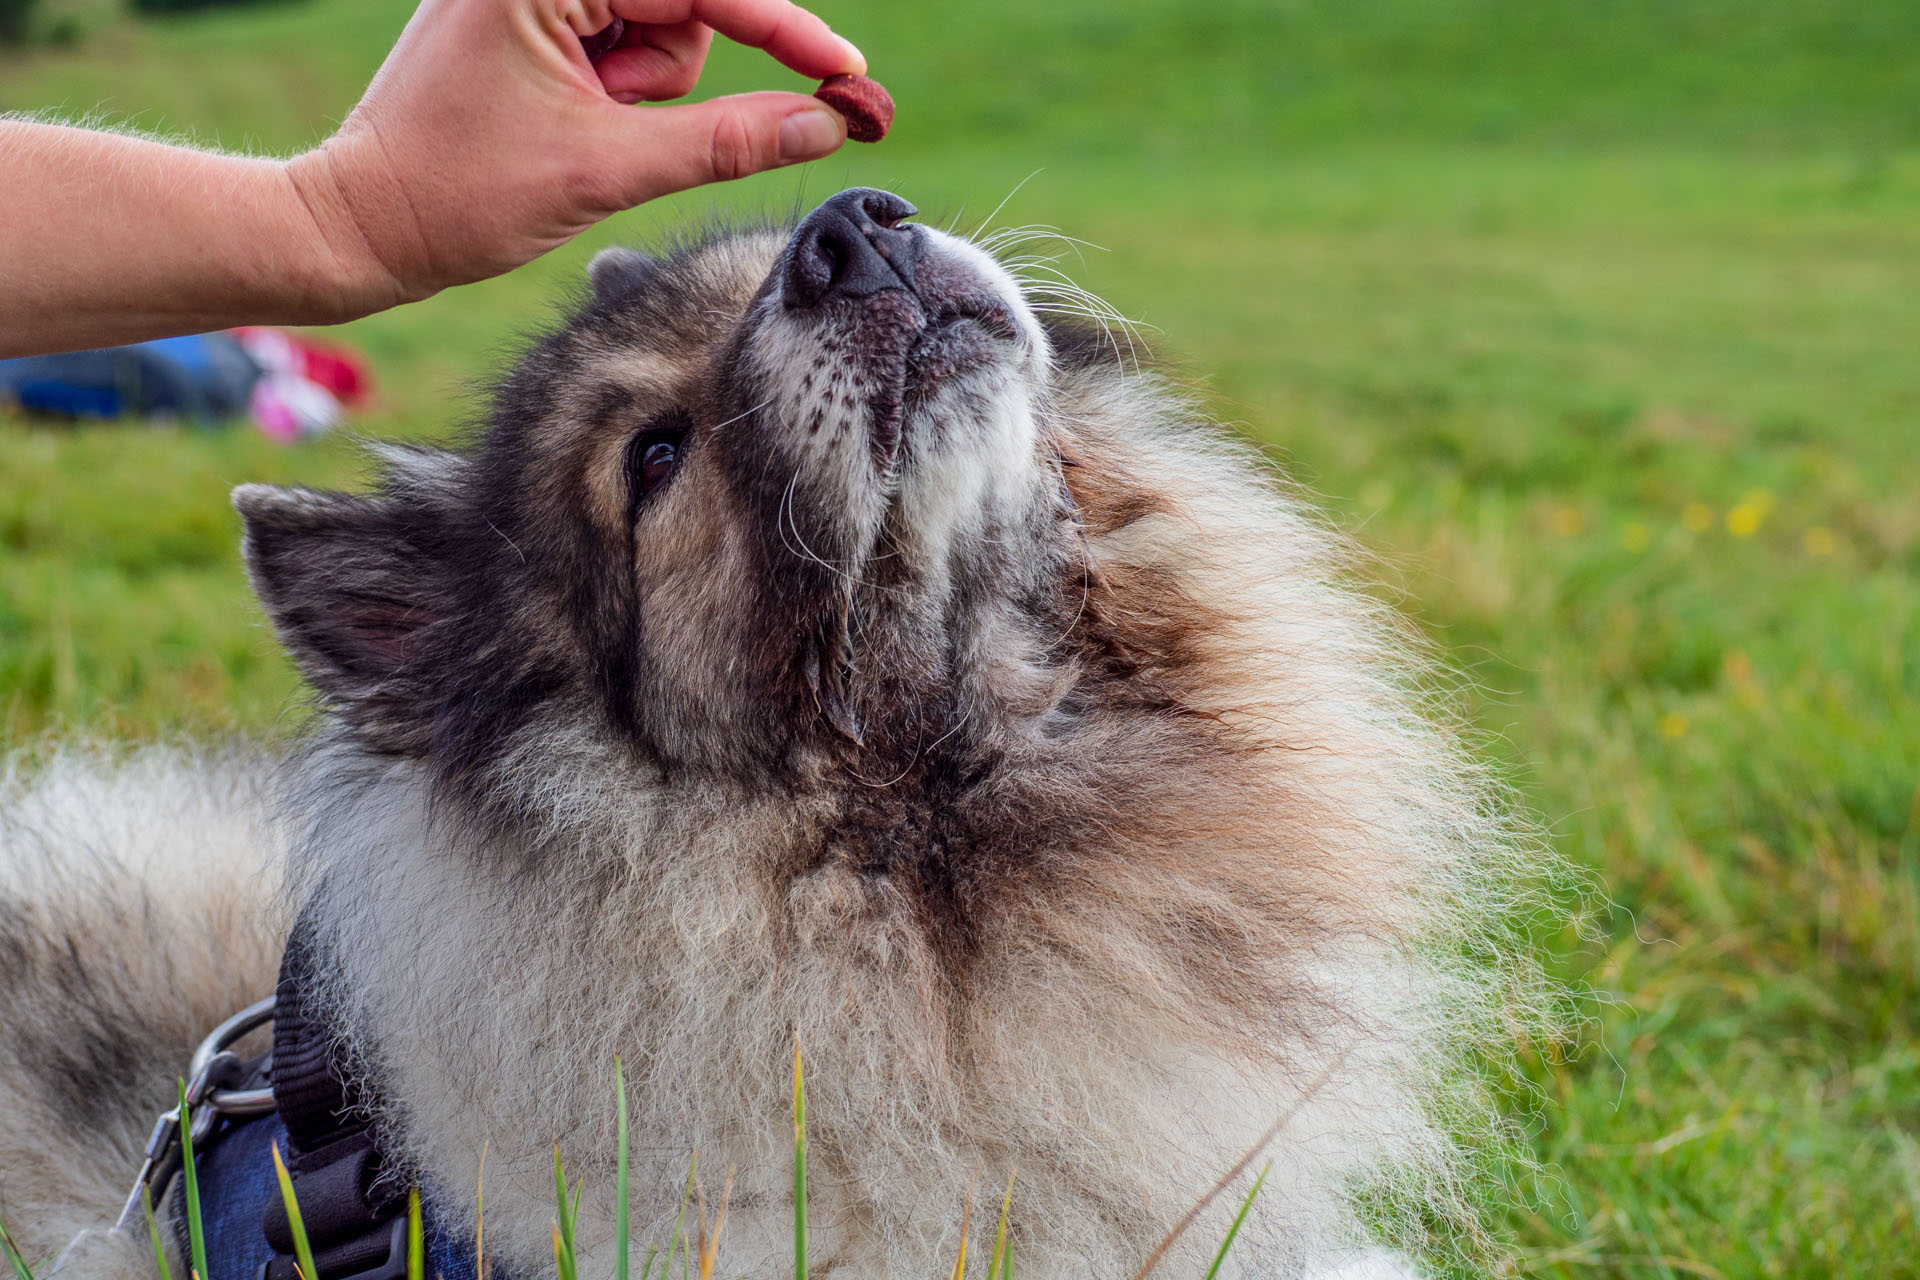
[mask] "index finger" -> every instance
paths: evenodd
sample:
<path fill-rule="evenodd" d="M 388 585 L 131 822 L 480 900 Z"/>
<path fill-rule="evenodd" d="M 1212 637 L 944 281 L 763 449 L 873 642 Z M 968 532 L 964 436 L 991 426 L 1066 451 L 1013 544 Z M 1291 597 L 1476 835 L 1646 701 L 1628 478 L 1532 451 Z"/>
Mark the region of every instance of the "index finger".
<path fill-rule="evenodd" d="M 853 44 L 832 32 L 824 20 L 789 0 L 611 0 L 611 13 L 628 22 L 672 24 L 696 19 L 738 43 L 760 49 L 798 73 L 818 80 L 842 73 L 865 74 L 867 60 Z"/>

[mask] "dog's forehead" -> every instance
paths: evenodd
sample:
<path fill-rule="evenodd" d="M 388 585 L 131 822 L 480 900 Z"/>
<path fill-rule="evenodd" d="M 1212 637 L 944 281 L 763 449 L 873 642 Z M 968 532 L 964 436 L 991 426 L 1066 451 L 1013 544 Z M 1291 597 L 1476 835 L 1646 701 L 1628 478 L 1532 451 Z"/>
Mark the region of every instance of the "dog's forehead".
<path fill-rule="evenodd" d="M 674 263 L 680 268 L 681 288 L 730 309 L 736 318 L 741 314 L 783 253 L 788 235 L 767 229 L 726 235 L 696 247 Z"/>
<path fill-rule="evenodd" d="M 786 236 L 772 231 L 732 232 L 682 248 L 652 263 L 637 275 L 632 287 L 600 313 L 590 313 L 577 329 L 583 342 L 609 358 L 629 360 L 642 374 L 650 368 L 664 372 L 702 358 L 731 335 L 783 252 Z"/>
<path fill-rule="evenodd" d="M 671 355 L 722 340 L 737 326 L 784 251 L 787 236 L 770 230 L 729 232 L 678 249 L 657 260 L 639 276 L 630 292 L 613 305 L 616 318 L 625 322 L 601 328 L 628 347 Z"/>
<path fill-rule="evenodd" d="M 786 236 L 776 231 L 733 232 L 675 251 L 640 270 L 629 292 L 581 315 L 548 352 L 539 411 L 517 423 L 520 447 L 540 461 L 538 468 L 554 483 L 576 482 L 588 476 L 608 476 L 607 460 L 634 430 L 651 418 L 692 408 L 692 390 L 718 348 L 728 341 L 784 249 Z M 610 509 L 618 503 L 612 491 L 601 496 Z"/>

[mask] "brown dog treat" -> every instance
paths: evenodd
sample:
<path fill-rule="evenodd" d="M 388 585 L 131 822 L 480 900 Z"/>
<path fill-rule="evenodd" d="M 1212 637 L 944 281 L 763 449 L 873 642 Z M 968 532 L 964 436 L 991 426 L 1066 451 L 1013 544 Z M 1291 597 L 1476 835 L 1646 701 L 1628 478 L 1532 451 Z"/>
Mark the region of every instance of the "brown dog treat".
<path fill-rule="evenodd" d="M 893 120 L 894 104 L 886 89 L 876 81 L 864 76 L 841 74 L 824 80 L 814 96 L 832 107 L 846 119 L 849 140 L 865 142 L 876 142 L 885 136 Z"/>

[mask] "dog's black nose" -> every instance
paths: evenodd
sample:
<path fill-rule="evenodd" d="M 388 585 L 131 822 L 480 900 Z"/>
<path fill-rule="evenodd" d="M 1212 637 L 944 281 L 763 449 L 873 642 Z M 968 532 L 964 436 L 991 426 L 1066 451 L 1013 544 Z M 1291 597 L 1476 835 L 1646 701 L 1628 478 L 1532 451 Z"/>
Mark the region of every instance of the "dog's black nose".
<path fill-rule="evenodd" d="M 913 205 L 892 194 L 869 188 L 856 188 L 841 192 L 826 201 L 800 224 L 790 244 L 783 283 L 783 302 L 792 309 L 812 308 L 830 296 L 863 297 L 891 288 L 912 288 L 914 267 L 923 250 L 923 234 L 916 228 L 897 225 L 918 212 Z"/>

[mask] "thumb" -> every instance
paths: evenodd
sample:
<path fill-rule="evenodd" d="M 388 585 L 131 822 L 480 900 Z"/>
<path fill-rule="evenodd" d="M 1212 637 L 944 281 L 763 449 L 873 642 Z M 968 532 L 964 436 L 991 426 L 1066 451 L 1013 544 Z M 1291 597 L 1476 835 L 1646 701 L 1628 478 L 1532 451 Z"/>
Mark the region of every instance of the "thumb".
<path fill-rule="evenodd" d="M 711 182 L 732 180 L 784 165 L 820 158 L 838 149 L 846 139 L 845 123 L 838 113 L 811 97 L 791 93 L 761 92 L 721 97 L 703 102 L 659 107 L 616 107 L 622 118 L 605 162 L 631 166 L 623 184 L 630 205 Z"/>

